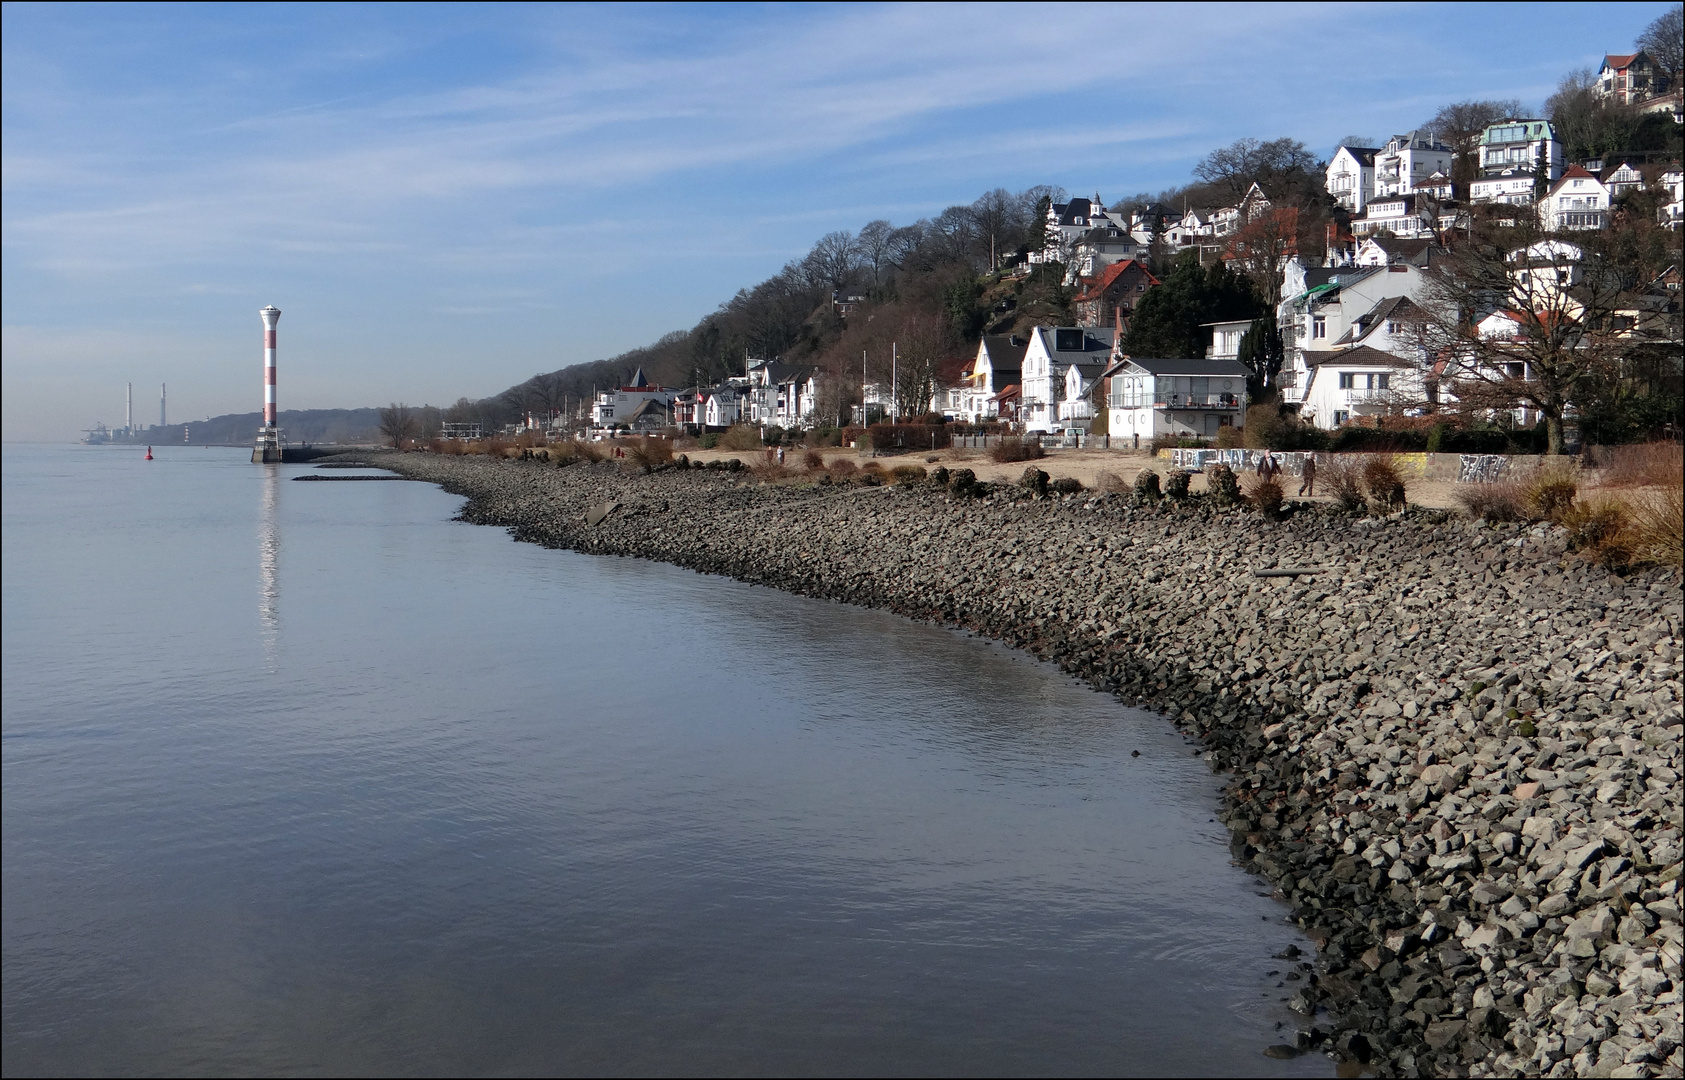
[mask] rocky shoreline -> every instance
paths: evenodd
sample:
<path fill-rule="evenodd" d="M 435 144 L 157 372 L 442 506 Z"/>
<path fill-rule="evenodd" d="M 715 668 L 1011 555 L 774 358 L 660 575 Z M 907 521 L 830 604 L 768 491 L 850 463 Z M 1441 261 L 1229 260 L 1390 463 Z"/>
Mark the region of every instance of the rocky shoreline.
<path fill-rule="evenodd" d="M 1132 705 L 1164 712 L 1206 745 L 1211 767 L 1231 773 L 1224 811 L 1237 859 L 1271 880 L 1321 955 L 1292 1005 L 1307 1018 L 1296 1042 L 1391 1075 L 1681 1076 L 1681 575 L 1670 569 L 1620 578 L 1569 554 L 1552 528 L 1488 528 L 1434 512 L 1370 519 L 1303 509 L 1280 522 L 1197 498 L 1141 506 L 1126 496 L 921 480 L 900 487 L 756 481 L 737 471 L 666 468 L 645 476 L 611 463 L 568 465 L 393 452 L 367 461 L 468 497 L 463 520 L 508 528 L 517 539 L 585 552 L 648 558 L 786 590 L 958 625 L 1032 651 Z"/>

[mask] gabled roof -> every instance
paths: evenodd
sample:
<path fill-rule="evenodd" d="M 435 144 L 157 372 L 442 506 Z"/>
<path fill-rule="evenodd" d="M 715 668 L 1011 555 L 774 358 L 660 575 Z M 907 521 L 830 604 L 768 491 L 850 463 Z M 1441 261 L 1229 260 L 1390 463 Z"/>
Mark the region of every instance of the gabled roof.
<path fill-rule="evenodd" d="M 1004 368 L 1021 369 L 1023 358 L 1028 347 L 1028 342 L 1021 339 L 1015 341 L 1012 335 L 985 335 L 982 340 L 981 345 L 987 352 L 991 366 L 997 371 Z"/>
<path fill-rule="evenodd" d="M 1194 359 L 1131 358 L 1126 358 L 1127 363 L 1132 364 L 1155 376 L 1173 375 L 1186 376 L 1222 376 L 1243 378 L 1252 374 L 1250 369 L 1234 360 L 1198 358 Z"/>
<path fill-rule="evenodd" d="M 1312 367 L 1328 364 L 1337 364 L 1341 366 L 1363 366 L 1407 369 L 1415 367 L 1408 359 L 1368 346 L 1358 346 L 1352 349 L 1323 351 L 1305 351 L 1303 355 L 1306 365 Z"/>
<path fill-rule="evenodd" d="M 1549 194 L 1554 195 L 1572 179 L 1591 180 L 1601 185 L 1602 181 L 1596 176 L 1577 164 L 1569 167 L 1550 189 Z"/>
<path fill-rule="evenodd" d="M 1603 61 L 1603 67 L 1619 70 L 1630 66 L 1641 56 L 1648 60 L 1647 54 L 1642 50 L 1631 54 L 1606 54 Z"/>
<path fill-rule="evenodd" d="M 1374 165 L 1376 155 L 1381 151 L 1377 148 L 1344 145 L 1337 148 L 1335 152 L 1336 156 L 1343 150 L 1358 161 L 1360 165 L 1370 166 Z"/>
<path fill-rule="evenodd" d="M 626 389 L 640 389 L 650 386 L 644 372 L 640 365 L 636 370 L 632 379 L 627 385 Z"/>
<path fill-rule="evenodd" d="M 1109 286 L 1132 267 L 1136 268 L 1148 282 L 1154 285 L 1161 283 L 1138 260 L 1130 259 L 1110 265 L 1088 283 L 1083 293 L 1076 297 L 1077 302 L 1098 299 Z"/>
<path fill-rule="evenodd" d="M 1379 248 L 1390 256 L 1397 256 L 1409 259 L 1420 255 L 1429 248 L 1436 246 L 1432 240 L 1423 238 L 1371 237 L 1364 241 L 1365 245 L 1372 244 Z"/>
<path fill-rule="evenodd" d="M 1400 296 L 1383 299 L 1369 312 L 1359 318 L 1348 331 L 1333 343 L 1336 346 L 1359 343 L 1388 321 L 1403 317 L 1411 312 L 1421 310 L 1409 298 Z"/>

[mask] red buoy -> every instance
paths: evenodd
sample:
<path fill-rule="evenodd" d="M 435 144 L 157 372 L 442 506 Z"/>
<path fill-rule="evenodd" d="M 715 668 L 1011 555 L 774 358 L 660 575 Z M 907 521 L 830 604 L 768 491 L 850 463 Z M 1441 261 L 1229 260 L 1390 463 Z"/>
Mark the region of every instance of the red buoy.
<path fill-rule="evenodd" d="M 149 445 L 144 459 L 148 461 L 153 460 L 153 454 Z"/>

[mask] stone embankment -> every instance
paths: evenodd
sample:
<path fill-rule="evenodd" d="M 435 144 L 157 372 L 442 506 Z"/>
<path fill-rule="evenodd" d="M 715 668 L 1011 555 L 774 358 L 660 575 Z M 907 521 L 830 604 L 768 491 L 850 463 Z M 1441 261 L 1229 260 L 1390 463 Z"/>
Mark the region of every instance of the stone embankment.
<path fill-rule="evenodd" d="M 1489 529 L 1434 513 L 1367 519 L 1306 510 L 1277 523 L 1203 499 L 1138 506 L 1122 495 L 1036 493 L 1022 487 L 879 487 L 753 482 L 742 473 L 673 468 L 643 476 L 606 463 L 568 467 L 405 453 L 377 463 L 470 498 L 461 515 L 543 545 L 659 560 L 774 587 L 962 626 L 1028 649 L 1131 704 L 1164 712 L 1205 743 L 1212 767 L 1231 773 L 1225 810 L 1237 858 L 1267 877 L 1321 952 L 1317 969 L 1291 1002 L 1306 1018 L 1296 1042 L 1395 1075 L 1681 1076 L 1681 580 L 1676 570 L 1619 578 L 1568 553 L 1549 527 Z M 1318 573 L 1259 577 L 1253 571 L 1310 568 Z"/>

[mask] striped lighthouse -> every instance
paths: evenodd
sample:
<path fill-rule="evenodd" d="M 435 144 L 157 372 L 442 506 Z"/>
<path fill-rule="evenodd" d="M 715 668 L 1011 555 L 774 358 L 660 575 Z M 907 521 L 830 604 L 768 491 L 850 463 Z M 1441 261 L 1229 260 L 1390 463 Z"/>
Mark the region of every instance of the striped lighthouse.
<path fill-rule="evenodd" d="M 263 419 L 253 454 L 253 462 L 277 463 L 282 460 L 280 434 L 277 427 L 276 376 L 276 327 L 282 311 L 270 304 L 259 311 L 264 327 L 264 396 Z"/>

